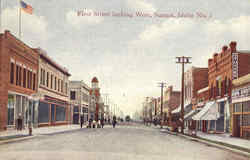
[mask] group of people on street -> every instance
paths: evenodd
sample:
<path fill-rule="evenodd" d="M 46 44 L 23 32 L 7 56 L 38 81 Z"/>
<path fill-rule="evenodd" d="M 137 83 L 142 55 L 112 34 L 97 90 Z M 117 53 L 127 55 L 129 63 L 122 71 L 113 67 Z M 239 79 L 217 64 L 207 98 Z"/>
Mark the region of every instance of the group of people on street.
<path fill-rule="evenodd" d="M 87 125 L 87 128 L 104 128 L 104 125 L 107 120 L 103 119 L 105 118 L 98 119 L 98 121 L 94 120 L 95 119 L 90 118 Z M 116 116 L 113 116 L 113 120 L 112 123 L 114 129 L 117 123 Z M 82 115 L 80 119 L 80 124 L 81 128 L 83 127 L 84 119 L 84 118 Z M 108 121 L 110 125 L 110 118 Z"/>

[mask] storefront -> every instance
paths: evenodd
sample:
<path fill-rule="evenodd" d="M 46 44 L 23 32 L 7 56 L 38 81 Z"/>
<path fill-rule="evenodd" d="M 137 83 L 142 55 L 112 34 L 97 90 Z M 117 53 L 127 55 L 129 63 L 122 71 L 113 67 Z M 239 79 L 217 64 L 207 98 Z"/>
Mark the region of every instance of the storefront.
<path fill-rule="evenodd" d="M 39 101 L 38 112 L 38 119 L 39 127 L 43 126 L 54 125 L 58 125 L 67 124 L 67 115 L 69 108 L 67 102 L 57 99 L 51 97 L 45 96 L 45 99 Z"/>
<path fill-rule="evenodd" d="M 232 115 L 231 119 L 232 127 L 232 136 L 236 137 L 240 137 L 248 139 L 250 139 L 250 75 L 247 75 L 233 81 L 234 87 L 232 91 L 232 109 L 231 107 Z"/>
<path fill-rule="evenodd" d="M 219 122 L 221 121 L 217 121 L 220 119 L 220 115 L 218 110 L 218 106 L 216 102 L 214 101 L 210 101 L 205 104 L 205 105 L 199 112 L 192 117 L 192 119 L 197 121 L 197 126 L 196 126 L 198 130 L 200 130 L 204 132 L 220 132 Z"/>
<path fill-rule="evenodd" d="M 31 121 L 32 124 L 35 124 L 35 115 L 36 108 L 35 110 L 36 104 L 36 103 L 34 99 L 30 96 L 22 94 L 9 91 L 8 94 L 8 104 L 7 109 L 8 107 L 7 118 L 8 116 L 7 122 L 7 126 L 8 128 L 12 127 L 17 128 L 18 122 L 17 124 L 18 119 L 22 119 L 21 120 L 22 125 L 21 128 L 25 128 L 28 126 L 28 122 Z"/>

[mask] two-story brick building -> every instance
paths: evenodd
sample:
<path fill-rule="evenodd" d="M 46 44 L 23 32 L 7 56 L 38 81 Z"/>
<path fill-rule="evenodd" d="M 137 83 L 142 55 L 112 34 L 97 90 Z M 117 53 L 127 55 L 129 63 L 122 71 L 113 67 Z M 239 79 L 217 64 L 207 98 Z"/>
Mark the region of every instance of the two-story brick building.
<path fill-rule="evenodd" d="M 208 84 L 208 68 L 204 68 L 196 67 L 192 66 L 191 68 L 187 70 L 184 74 L 184 119 L 185 127 L 187 127 L 192 124 L 192 118 L 191 118 L 196 112 L 194 109 L 195 104 L 195 100 L 197 97 L 197 91 L 207 86 Z M 181 112 L 181 105 L 180 103 L 179 107 L 172 111 L 173 114 L 177 114 Z"/>
<path fill-rule="evenodd" d="M 0 130 L 3 130 L 9 127 L 17 127 L 17 118 L 21 119 L 22 124 L 22 128 L 26 126 L 29 120 L 34 121 L 34 117 L 35 107 L 32 96 L 37 92 L 37 84 L 38 62 L 38 54 L 30 47 L 10 33 L 9 31 L 5 31 L 4 33 L 0 34 L 0 93 Z"/>
<path fill-rule="evenodd" d="M 70 119 L 71 115 L 69 96 L 69 80 L 70 74 L 67 69 L 63 67 L 58 64 L 47 55 L 46 51 L 39 48 L 33 49 L 35 51 L 39 54 L 39 63 L 38 92 L 39 95 L 42 95 L 43 98 L 39 100 L 38 113 L 37 120 L 38 118 L 38 126 L 59 125 L 68 124 Z"/>
<path fill-rule="evenodd" d="M 180 91 L 177 91 L 173 90 L 173 86 L 169 86 L 164 92 L 163 101 L 163 118 L 164 124 L 172 126 L 171 125 L 172 121 L 170 112 L 174 110 L 180 105 L 180 95 L 181 95 Z"/>
<path fill-rule="evenodd" d="M 208 59 L 208 82 L 209 80 L 208 89 L 209 99 L 205 106 L 194 118 L 197 120 L 202 120 L 206 121 L 206 127 L 207 131 L 212 130 L 219 132 L 229 132 L 230 120 L 230 115 L 231 117 L 230 110 L 231 97 L 232 85 L 232 80 L 236 79 L 249 73 L 250 71 L 250 51 L 242 51 L 236 49 L 237 43 L 232 41 L 229 45 L 229 47 L 225 46 L 222 47 L 222 51 L 219 53 L 215 53 L 212 58 Z"/>

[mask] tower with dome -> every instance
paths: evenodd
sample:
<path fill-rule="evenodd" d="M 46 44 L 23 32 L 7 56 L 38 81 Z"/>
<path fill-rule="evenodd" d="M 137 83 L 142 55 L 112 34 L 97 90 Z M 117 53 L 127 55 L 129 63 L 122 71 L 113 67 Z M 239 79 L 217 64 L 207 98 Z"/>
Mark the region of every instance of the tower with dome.
<path fill-rule="evenodd" d="M 90 116 L 92 119 L 97 121 L 97 120 L 101 118 L 102 114 L 102 101 L 100 91 L 99 85 L 99 81 L 98 81 L 97 77 L 94 77 L 91 82 L 90 97 Z"/>

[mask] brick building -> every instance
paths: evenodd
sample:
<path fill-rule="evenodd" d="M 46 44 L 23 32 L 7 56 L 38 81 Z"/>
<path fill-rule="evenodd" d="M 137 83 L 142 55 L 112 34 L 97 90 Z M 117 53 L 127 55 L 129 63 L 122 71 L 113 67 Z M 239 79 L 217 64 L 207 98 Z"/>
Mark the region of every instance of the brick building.
<path fill-rule="evenodd" d="M 233 80 L 232 98 L 231 113 L 232 113 L 231 120 L 232 136 L 235 137 L 242 137 L 248 139 L 250 139 L 250 74 L 245 75 L 237 79 Z"/>
<path fill-rule="evenodd" d="M 208 84 L 208 68 L 201 68 L 192 66 L 191 68 L 187 70 L 184 74 L 184 108 L 185 114 L 189 113 L 192 109 L 194 104 L 194 102 L 197 97 L 197 91 L 207 86 Z M 177 108 L 171 113 L 179 113 L 181 110 L 181 103 L 178 108 Z"/>
<path fill-rule="evenodd" d="M 49 57 L 45 51 L 39 48 L 33 50 L 39 54 L 39 74 L 38 83 L 39 85 L 38 90 L 38 94 L 44 98 L 39 99 L 38 114 L 37 119 L 38 123 L 38 127 L 43 126 L 54 125 L 58 125 L 69 124 L 71 116 L 71 112 L 69 100 L 69 78 L 70 74 L 67 69 L 59 65 Z"/>
<path fill-rule="evenodd" d="M 0 130 L 3 130 L 9 127 L 17 127 L 17 118 L 21 119 L 22 127 L 26 126 L 29 120 L 34 122 L 35 108 L 35 103 L 33 103 L 33 96 L 37 91 L 37 84 L 38 62 L 38 54 L 31 49 L 30 47 L 10 33 L 9 31 L 5 31 L 4 33 L 0 34 L 0 93 Z"/>
<path fill-rule="evenodd" d="M 229 45 L 231 47 L 223 46 L 221 53 L 215 53 L 212 58 L 208 60 L 208 76 L 209 100 L 210 108 L 208 105 L 204 107 L 199 114 L 200 116 L 196 116 L 197 119 L 207 120 L 207 130 L 214 130 L 218 132 L 229 132 L 230 112 L 229 105 L 231 100 L 232 80 L 245 75 L 250 72 L 250 51 L 241 51 L 236 49 L 237 43 L 232 41 Z"/>
<path fill-rule="evenodd" d="M 163 101 L 163 112 L 164 110 L 163 119 L 165 121 L 167 121 L 168 117 L 172 116 L 170 115 L 172 114 L 170 114 L 172 110 L 176 109 L 180 104 L 180 97 L 181 93 L 182 92 L 173 90 L 173 86 L 169 86 L 164 92 Z"/>

